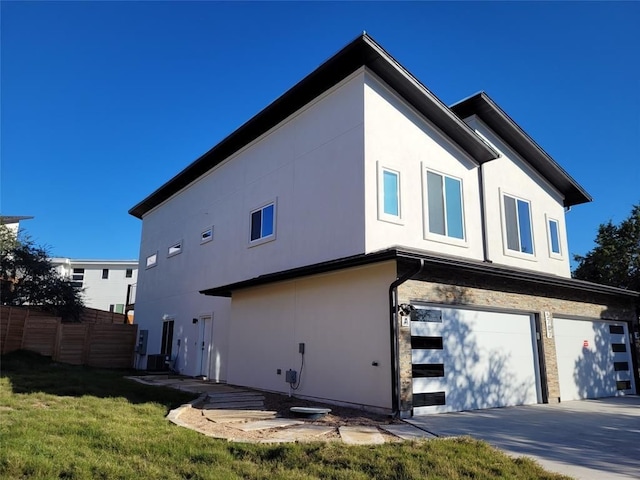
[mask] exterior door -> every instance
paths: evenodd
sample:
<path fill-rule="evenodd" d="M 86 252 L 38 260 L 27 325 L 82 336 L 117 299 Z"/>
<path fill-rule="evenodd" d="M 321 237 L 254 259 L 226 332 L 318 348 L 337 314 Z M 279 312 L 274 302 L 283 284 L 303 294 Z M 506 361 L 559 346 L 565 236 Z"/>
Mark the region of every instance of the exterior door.
<path fill-rule="evenodd" d="M 199 329 L 198 352 L 198 358 L 197 362 L 198 376 L 209 377 L 210 363 L 210 353 L 212 348 L 213 338 L 212 339 L 213 331 L 213 319 L 211 315 L 199 317 Z"/>
<path fill-rule="evenodd" d="M 534 315 L 485 311 L 457 308 L 427 307 L 418 306 L 412 314 L 411 328 L 412 340 L 413 409 L 415 415 L 468 410 L 538 403 L 542 401 L 535 322 Z"/>
<path fill-rule="evenodd" d="M 564 318 L 554 318 L 554 332 L 556 347 L 561 400 L 563 401 L 616 396 L 635 393 L 635 389 L 629 337 L 626 323 L 597 320 L 580 320 Z"/>

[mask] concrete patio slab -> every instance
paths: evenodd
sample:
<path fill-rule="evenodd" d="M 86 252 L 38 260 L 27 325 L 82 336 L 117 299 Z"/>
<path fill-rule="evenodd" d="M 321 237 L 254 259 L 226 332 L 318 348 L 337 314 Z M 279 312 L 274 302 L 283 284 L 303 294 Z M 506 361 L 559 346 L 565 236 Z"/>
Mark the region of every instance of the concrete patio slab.
<path fill-rule="evenodd" d="M 325 435 L 335 430 L 335 427 L 330 427 L 311 425 L 301 425 L 283 429 L 273 433 L 267 438 L 260 441 L 262 443 L 278 443 L 301 442 L 305 442 L 317 440 L 320 436 Z"/>
<path fill-rule="evenodd" d="M 265 420 L 276 418 L 277 413 L 272 411 L 240 410 L 202 410 L 202 413 L 207 419 L 216 423 L 232 423 L 252 421 Z M 229 415 L 225 415 L 224 412 L 231 412 Z"/>
<path fill-rule="evenodd" d="M 295 425 L 300 425 L 305 422 L 295 420 L 280 418 L 281 419 L 275 418 L 277 419 L 263 420 L 241 424 L 234 425 L 230 423 L 230 426 L 246 432 L 251 431 L 261 430 L 275 428 L 287 427 Z"/>
<path fill-rule="evenodd" d="M 627 480 L 640 478 L 640 395 L 613 398 L 564 402 L 559 404 L 537 405 L 415 417 L 406 420 L 439 436 L 454 436 L 467 435 L 484 440 L 514 456 L 527 456 L 536 459 L 543 467 L 578 479 L 591 480 Z"/>
<path fill-rule="evenodd" d="M 404 424 L 400 424 L 380 425 L 379 429 L 380 428 L 404 440 L 415 440 L 436 438 L 435 435 L 420 429 L 415 426 L 406 423 Z"/>
<path fill-rule="evenodd" d="M 338 429 L 343 442 L 352 445 L 364 445 L 381 444 L 385 443 L 384 438 L 376 427 L 360 426 L 342 426 Z"/>

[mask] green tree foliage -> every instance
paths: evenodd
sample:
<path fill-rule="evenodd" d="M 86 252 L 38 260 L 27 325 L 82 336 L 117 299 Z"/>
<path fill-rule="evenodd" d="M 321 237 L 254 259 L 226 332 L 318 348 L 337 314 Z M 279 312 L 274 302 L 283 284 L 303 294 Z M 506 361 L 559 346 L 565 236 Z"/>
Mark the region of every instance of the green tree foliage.
<path fill-rule="evenodd" d="M 31 305 L 60 317 L 67 321 L 77 321 L 84 306 L 81 289 L 59 275 L 54 266 L 49 259 L 49 255 L 46 247 L 38 246 L 28 237 L 17 238 L 5 225 L 0 225 L 0 277 L 1 283 L 0 298 L 2 305 Z"/>
<path fill-rule="evenodd" d="M 629 217 L 622 221 L 619 225 L 615 225 L 610 221 L 599 226 L 598 233 L 595 240 L 596 246 L 584 256 L 574 254 L 574 259 L 579 263 L 573 273 L 574 278 L 590 281 L 636 291 L 640 291 L 640 204 L 634 206 Z"/>

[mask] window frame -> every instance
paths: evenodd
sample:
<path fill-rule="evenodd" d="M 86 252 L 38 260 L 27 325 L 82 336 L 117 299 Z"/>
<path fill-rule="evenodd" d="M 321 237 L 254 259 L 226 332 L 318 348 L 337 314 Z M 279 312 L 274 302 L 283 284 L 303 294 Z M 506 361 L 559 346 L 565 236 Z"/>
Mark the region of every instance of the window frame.
<path fill-rule="evenodd" d="M 167 258 L 173 257 L 182 253 L 183 249 L 183 240 L 180 240 L 173 243 L 168 247 L 167 248 Z"/>
<path fill-rule="evenodd" d="M 125 278 L 133 278 L 133 268 L 126 268 L 125 271 Z"/>
<path fill-rule="evenodd" d="M 400 169 L 390 166 L 386 162 L 383 166 L 382 162 L 377 162 L 377 200 L 378 220 L 401 225 L 404 224 L 403 218 L 402 201 L 402 175 Z M 397 181 L 396 189 L 397 207 L 398 214 L 396 215 L 385 212 L 385 188 L 384 175 L 387 172 L 396 175 Z"/>
<path fill-rule="evenodd" d="M 103 268 L 102 270 L 102 274 L 101 279 L 109 279 L 109 269 L 107 268 Z"/>
<path fill-rule="evenodd" d="M 431 168 L 423 164 L 421 171 L 423 203 L 423 233 L 424 239 L 437 242 L 464 247 L 468 247 L 468 240 L 466 224 L 466 214 L 464 192 L 464 179 L 460 177 Z M 444 208 L 443 217 L 445 224 L 445 234 L 438 233 L 430 231 L 429 199 L 428 181 L 428 173 L 432 173 L 441 177 L 442 193 L 442 204 Z M 447 214 L 446 177 L 459 182 L 460 202 L 460 210 L 462 230 L 462 238 L 451 236 L 448 235 Z"/>
<path fill-rule="evenodd" d="M 255 208 L 251 209 L 249 213 L 248 238 L 248 247 L 252 247 L 273 241 L 276 239 L 277 231 L 277 199 L 272 199 Z M 262 230 L 264 226 L 263 220 L 264 216 L 263 212 L 270 207 L 273 207 L 272 224 L 272 230 L 270 234 L 262 235 Z M 253 226 L 253 215 L 258 212 L 261 212 L 261 219 L 260 217 L 261 224 L 260 228 L 261 230 L 261 236 L 252 240 Z"/>
<path fill-rule="evenodd" d="M 214 226 L 212 225 L 201 231 L 200 245 L 208 243 L 212 241 L 214 237 Z M 205 235 L 208 231 L 209 234 L 206 238 Z"/>
<path fill-rule="evenodd" d="M 157 266 L 158 262 L 158 251 L 153 252 L 155 253 L 149 254 L 146 258 L 145 265 L 145 269 L 149 269 L 154 267 Z M 150 261 L 153 257 L 152 263 L 150 263 Z"/>
<path fill-rule="evenodd" d="M 535 244 L 535 240 L 533 206 L 531 201 L 527 199 L 500 189 L 499 193 L 500 197 L 499 205 L 502 223 L 502 228 L 503 250 L 504 255 L 532 261 L 537 261 L 537 250 Z M 521 246 L 519 250 L 510 249 L 508 245 L 508 221 L 506 213 L 506 204 L 505 199 L 508 197 L 515 201 L 516 224 L 516 228 L 518 236 L 518 244 Z M 518 210 L 518 201 L 528 204 L 529 226 L 529 232 L 530 230 L 532 253 L 522 251 L 522 246 L 520 214 Z"/>
<path fill-rule="evenodd" d="M 549 256 L 552 258 L 560 259 L 564 258 L 561 238 L 560 227 L 560 221 L 557 219 L 545 214 L 545 218 L 547 230 L 547 236 Z M 553 243 L 551 225 L 553 221 L 556 225 L 556 232 L 557 236 L 558 252 L 553 252 Z"/>

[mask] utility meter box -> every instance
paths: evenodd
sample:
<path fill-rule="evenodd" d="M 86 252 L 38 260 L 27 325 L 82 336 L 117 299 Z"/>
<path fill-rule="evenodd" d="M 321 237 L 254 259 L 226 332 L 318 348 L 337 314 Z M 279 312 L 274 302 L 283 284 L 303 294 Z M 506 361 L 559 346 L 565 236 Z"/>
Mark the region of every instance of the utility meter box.
<path fill-rule="evenodd" d="M 147 351 L 147 342 L 148 338 L 149 330 L 140 330 L 137 344 L 135 350 L 139 355 L 146 355 Z"/>
<path fill-rule="evenodd" d="M 290 383 L 291 384 L 296 383 L 297 379 L 297 371 L 289 369 L 288 371 L 287 369 L 285 376 L 286 382 Z"/>

